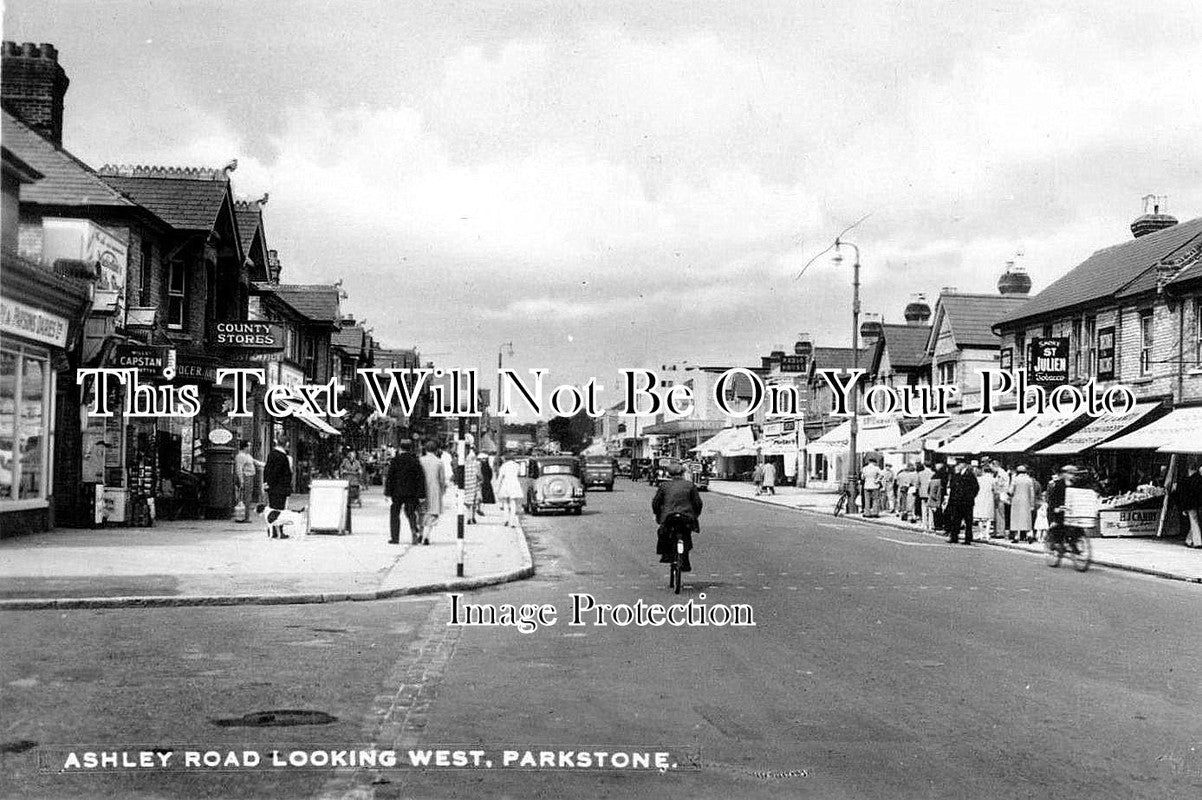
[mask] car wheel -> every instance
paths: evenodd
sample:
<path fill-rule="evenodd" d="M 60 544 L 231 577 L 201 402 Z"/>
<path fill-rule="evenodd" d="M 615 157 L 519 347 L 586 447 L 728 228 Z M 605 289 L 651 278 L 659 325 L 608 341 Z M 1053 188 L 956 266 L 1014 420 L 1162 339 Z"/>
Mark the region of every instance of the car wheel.
<path fill-rule="evenodd" d="M 571 510 L 571 513 L 576 516 L 580 516 L 582 514 L 582 510 L 584 510 L 580 507 L 576 507 Z"/>

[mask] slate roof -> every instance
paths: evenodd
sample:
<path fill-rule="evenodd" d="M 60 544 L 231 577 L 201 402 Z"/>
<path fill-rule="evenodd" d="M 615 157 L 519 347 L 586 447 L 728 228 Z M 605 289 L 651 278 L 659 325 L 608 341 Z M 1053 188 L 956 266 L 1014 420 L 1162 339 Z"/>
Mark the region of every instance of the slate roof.
<path fill-rule="evenodd" d="M 364 348 L 366 333 L 365 329 L 356 325 L 344 327 L 331 335 L 331 346 L 337 347 L 341 347 L 349 351 L 358 352 Z"/>
<path fill-rule="evenodd" d="M 337 326 L 341 319 L 339 304 L 339 288 L 332 285 L 281 285 L 260 285 L 260 289 L 271 292 L 304 317 L 317 322 L 325 322 Z"/>
<path fill-rule="evenodd" d="M 960 347 L 1000 347 L 1000 336 L 993 332 L 992 327 L 1016 309 L 1030 302 L 1026 296 L 1017 295 L 954 293 L 941 294 L 937 302 L 936 325 L 941 313 L 946 317 L 956 344 Z M 933 327 L 931 335 L 938 335 Z"/>
<path fill-rule="evenodd" d="M 1190 260 L 1190 265 L 1185 266 L 1179 274 L 1168 283 L 1171 285 L 1176 285 L 1183 284 L 1188 282 L 1202 280 L 1202 258 L 1199 254 L 1195 253 Z"/>
<path fill-rule="evenodd" d="M 0 139 L 11 152 L 44 176 L 38 182 L 24 186 L 21 191 L 20 201 L 45 205 L 78 206 L 101 206 L 135 208 L 136 203 L 124 197 L 106 182 L 92 169 L 66 151 L 58 148 L 8 112 L 3 110 L 0 126 Z"/>
<path fill-rule="evenodd" d="M 851 369 L 853 365 L 852 348 L 824 347 L 814 347 L 811 358 L 811 370 L 826 369 Z M 869 369 L 873 349 L 863 348 L 860 350 L 859 363 L 860 368 Z"/>
<path fill-rule="evenodd" d="M 101 170 L 101 177 L 112 187 L 148 209 L 177 229 L 203 231 L 212 230 L 217 223 L 218 215 L 229 192 L 228 180 L 204 177 L 209 171 L 172 170 L 161 173 L 173 177 L 145 176 L 131 176 L 116 174 L 121 169 L 106 167 Z"/>
<path fill-rule="evenodd" d="M 1202 242 L 1202 217 L 1099 250 L 1021 306 L 1012 310 L 994 322 L 1012 323 L 1048 313 L 1124 295 L 1150 290 L 1156 287 L 1156 263 L 1171 259 Z"/>
<path fill-rule="evenodd" d="M 891 365 L 895 368 L 911 368 L 920 366 L 924 357 L 932 326 L 928 325 L 892 324 L 883 324 L 884 337 Z"/>
<path fill-rule="evenodd" d="M 236 220 L 243 251 L 249 254 L 256 234 L 262 223 L 262 211 L 257 202 L 235 201 Z"/>

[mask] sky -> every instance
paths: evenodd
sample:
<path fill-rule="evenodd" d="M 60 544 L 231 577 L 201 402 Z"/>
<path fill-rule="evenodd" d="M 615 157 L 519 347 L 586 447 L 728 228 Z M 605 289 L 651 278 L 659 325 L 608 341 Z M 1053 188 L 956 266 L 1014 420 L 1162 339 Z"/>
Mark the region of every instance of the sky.
<path fill-rule="evenodd" d="M 66 98 L 64 146 L 93 167 L 109 163 L 220 166 L 237 157 L 233 191 L 240 197 L 270 196 L 265 212 L 269 246 L 279 251 L 286 283 L 344 282 L 344 306 L 388 346 L 415 346 L 439 366 L 494 370 L 501 343 L 514 343 L 506 367 L 550 369 L 547 388 L 596 376 L 616 403 L 617 368 L 670 364 L 749 365 L 807 332 L 818 346 L 850 345 L 851 257 L 838 266 L 825 254 L 800 271 L 844 229 L 861 251 L 863 309 L 898 323 L 913 292 L 993 291 L 1007 261 L 1018 258 L 1039 290 L 1098 249 L 1125 240 L 1147 193 L 1165 196 L 1163 209 L 1183 220 L 1202 216 L 1202 20 L 1192 2 L 1049 2 L 665 1 L 219 2 L 9 0 L 4 11 L 4 39 L 54 43 L 71 82 Z"/>

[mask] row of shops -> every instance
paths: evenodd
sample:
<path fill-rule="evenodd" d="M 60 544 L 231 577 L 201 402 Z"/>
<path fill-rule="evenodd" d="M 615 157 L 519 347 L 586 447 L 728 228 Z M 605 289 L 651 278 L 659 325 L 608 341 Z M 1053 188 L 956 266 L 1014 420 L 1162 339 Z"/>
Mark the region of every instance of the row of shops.
<path fill-rule="evenodd" d="M 858 420 L 855 471 L 870 457 L 899 469 L 907 464 L 952 462 L 957 460 L 986 461 L 1011 470 L 1023 464 L 1040 483 L 1045 485 L 1064 463 L 1072 463 L 1089 472 L 1102 497 L 1101 536 L 1160 536 L 1176 534 L 1178 520 L 1169 501 L 1177 482 L 1202 459 L 1202 406 L 1173 408 L 1169 403 L 1143 402 L 1124 412 L 1091 417 L 1085 414 L 1021 414 L 1011 409 L 985 415 L 970 412 L 947 417 L 926 419 L 885 419 L 865 417 Z M 692 450 L 695 456 L 712 460 L 717 478 L 748 479 L 757 462 L 774 461 L 783 482 L 821 490 L 837 491 L 849 477 L 851 422 L 846 421 L 811 441 L 804 439 L 800 419 L 779 421 L 763 426 L 744 425 L 726 428 Z"/>

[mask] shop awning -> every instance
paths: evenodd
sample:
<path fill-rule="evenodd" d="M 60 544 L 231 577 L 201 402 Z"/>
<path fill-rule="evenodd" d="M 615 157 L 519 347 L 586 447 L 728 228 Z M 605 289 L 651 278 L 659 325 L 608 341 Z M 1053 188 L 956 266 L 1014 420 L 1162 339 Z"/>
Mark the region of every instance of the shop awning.
<path fill-rule="evenodd" d="M 951 440 L 963 434 L 981 422 L 985 419 L 974 414 L 964 414 L 944 419 L 946 424 L 938 427 L 924 438 L 923 445 L 926 450 L 934 451 Z"/>
<path fill-rule="evenodd" d="M 880 424 L 869 423 L 867 427 L 864 421 L 860 421 L 857 433 L 857 451 L 862 453 L 896 449 L 901 439 L 899 424 L 895 422 Z M 851 424 L 848 420 L 823 436 L 807 445 L 807 452 L 835 452 L 848 450 L 850 443 L 850 432 Z"/>
<path fill-rule="evenodd" d="M 702 442 L 695 447 L 691 448 L 689 452 L 693 452 L 701 456 L 710 456 L 720 454 L 723 446 L 733 441 L 735 429 L 732 428 L 721 429 L 717 434 Z"/>
<path fill-rule="evenodd" d="M 734 428 L 727 429 L 731 437 L 722 443 L 719 454 L 725 457 L 748 456 L 756 455 L 759 444 L 754 439 L 751 426 L 742 426 Z"/>
<path fill-rule="evenodd" d="M 1154 411 L 1159 408 L 1159 403 L 1147 403 L 1138 405 L 1126 414 L 1107 414 L 1099 417 L 1061 441 L 1037 451 L 1037 455 L 1074 455 L 1088 451 L 1140 423 Z"/>
<path fill-rule="evenodd" d="M 289 398 L 285 405 L 290 405 L 292 412 L 290 416 L 296 419 L 323 434 L 341 436 L 340 431 L 325 420 L 305 410 L 303 401 L 293 398 Z"/>
<path fill-rule="evenodd" d="M 303 414 L 294 412 L 292 416 L 314 429 L 326 435 L 341 435 L 340 432 L 320 417 L 309 414 Z"/>
<path fill-rule="evenodd" d="M 1199 431 L 1202 427 L 1202 407 L 1177 408 L 1165 416 L 1143 427 L 1097 446 L 1097 450 L 1143 449 L 1160 450 L 1164 452 L 1202 452 L 1202 448 L 1195 450 L 1190 447 L 1199 441 Z"/>
<path fill-rule="evenodd" d="M 1062 415 L 1047 413 L 1034 416 L 1030 422 L 1015 433 L 999 442 L 989 450 L 996 453 L 1024 453 L 1033 452 L 1038 446 L 1058 433 L 1081 416 L 1080 414 Z"/>
<path fill-rule="evenodd" d="M 921 453 L 925 439 L 950 422 L 948 417 L 925 420 L 917 427 L 902 436 L 897 446 L 893 448 L 893 452 L 910 453 Z"/>
<path fill-rule="evenodd" d="M 948 455 L 969 455 L 987 452 L 993 452 L 1000 441 L 1011 436 L 1034 420 L 1034 415 L 1020 415 L 1015 411 L 1001 411 L 996 413 L 983 416 L 978 424 L 972 426 L 963 433 L 935 448 L 935 452 Z M 961 416 L 977 417 L 976 413 Z"/>

